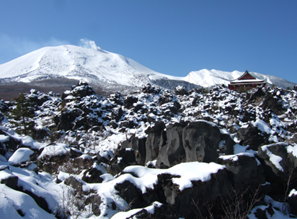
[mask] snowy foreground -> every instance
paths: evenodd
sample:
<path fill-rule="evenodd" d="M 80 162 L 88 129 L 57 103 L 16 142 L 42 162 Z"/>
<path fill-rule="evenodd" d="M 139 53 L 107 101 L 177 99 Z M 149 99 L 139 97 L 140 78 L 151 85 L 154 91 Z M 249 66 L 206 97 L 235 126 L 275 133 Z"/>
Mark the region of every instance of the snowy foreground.
<path fill-rule="evenodd" d="M 16 105 L 12 102 L 0 102 L 1 115 L 0 142 L 0 218 L 114 218 L 239 218 L 296 218 L 297 188 L 297 127 L 297 91 L 274 88 L 254 90 L 247 93 L 238 93 L 221 86 L 208 91 L 204 90 L 185 91 L 181 86 L 172 91 L 166 90 L 147 85 L 138 92 L 124 96 L 119 93 L 106 97 L 97 96 L 89 85 L 81 83 L 64 93 L 61 97 L 52 93 L 44 94 L 35 90 L 26 95 L 26 99 L 34 110 L 34 115 L 27 119 L 36 122 L 31 136 L 22 134 L 22 126 L 12 122 L 11 111 Z"/>

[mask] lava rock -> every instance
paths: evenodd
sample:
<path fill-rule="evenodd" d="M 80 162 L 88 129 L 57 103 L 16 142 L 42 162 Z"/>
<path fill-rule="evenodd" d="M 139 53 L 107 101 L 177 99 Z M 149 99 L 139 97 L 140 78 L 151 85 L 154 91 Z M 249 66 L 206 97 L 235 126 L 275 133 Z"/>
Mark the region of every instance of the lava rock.
<path fill-rule="evenodd" d="M 259 166 L 259 165 L 256 159 L 253 155 L 243 154 L 239 154 L 241 155 L 236 155 L 222 156 L 218 159 L 218 163 L 226 166 L 227 170 L 228 170 L 233 174 L 230 174 L 230 178 L 232 182 L 233 188 L 237 191 L 244 192 L 247 188 L 251 187 L 252 188 L 256 188 L 260 185 L 265 183 L 266 181 L 264 173 L 262 166 Z"/>
<path fill-rule="evenodd" d="M 157 155 L 158 156 L 160 148 L 165 145 L 167 139 L 166 138 L 166 133 L 164 130 L 166 126 L 165 125 L 163 122 L 156 122 L 154 126 L 149 128 L 145 131 L 148 135 L 145 143 L 146 155 L 145 163 L 147 163 L 149 161 L 156 159 Z"/>
<path fill-rule="evenodd" d="M 84 181 L 88 183 L 100 183 L 104 180 L 99 176 L 103 174 L 101 171 L 96 168 L 89 168 L 88 170 L 84 172 L 82 179 Z"/>
<path fill-rule="evenodd" d="M 132 135 L 128 140 L 126 140 L 121 143 L 121 148 L 132 148 L 134 152 L 135 156 L 135 161 L 136 159 L 137 164 L 141 165 L 145 165 L 146 157 L 146 138 L 139 138 L 134 136 L 136 135 Z"/>
<path fill-rule="evenodd" d="M 92 212 L 93 212 L 95 216 L 99 216 L 101 213 L 100 207 L 99 207 L 102 202 L 101 197 L 99 195 L 95 194 L 96 195 L 92 195 L 88 197 L 85 201 L 85 205 L 91 204 L 92 208 Z"/>
<path fill-rule="evenodd" d="M 176 123 L 172 125 L 168 125 L 166 133 L 167 139 L 167 144 L 160 147 L 156 166 L 160 168 L 164 168 L 174 166 L 174 165 L 185 161 L 186 160 L 186 156 L 185 151 L 183 145 L 183 140 L 182 135 L 183 129 L 186 125 L 186 123 Z"/>
<path fill-rule="evenodd" d="M 114 175 L 119 173 L 120 172 L 126 167 L 130 165 L 134 165 L 138 164 L 136 163 L 134 150 L 129 148 L 123 148 L 118 151 L 118 152 L 110 162 L 109 165 L 110 165 L 109 172 Z"/>
<path fill-rule="evenodd" d="M 237 131 L 237 137 L 240 141 L 239 144 L 244 145 L 249 145 L 249 148 L 254 150 L 258 150 L 259 147 L 265 144 L 269 143 L 268 138 L 268 136 L 263 133 L 256 127 L 250 124 L 247 128 L 239 128 Z"/>

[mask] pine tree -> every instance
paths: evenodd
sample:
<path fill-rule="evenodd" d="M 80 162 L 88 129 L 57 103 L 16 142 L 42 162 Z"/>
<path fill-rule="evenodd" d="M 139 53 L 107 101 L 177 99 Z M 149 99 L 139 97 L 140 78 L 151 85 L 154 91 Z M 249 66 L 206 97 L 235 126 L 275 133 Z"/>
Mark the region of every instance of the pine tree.
<path fill-rule="evenodd" d="M 10 112 L 11 123 L 15 125 L 17 127 L 21 127 L 20 132 L 23 134 L 32 136 L 34 134 L 33 129 L 35 125 L 35 123 L 33 119 L 34 115 L 34 111 L 33 104 L 27 100 L 26 99 L 24 94 L 22 91 L 18 97 L 14 99 L 15 101 L 15 105 Z"/>

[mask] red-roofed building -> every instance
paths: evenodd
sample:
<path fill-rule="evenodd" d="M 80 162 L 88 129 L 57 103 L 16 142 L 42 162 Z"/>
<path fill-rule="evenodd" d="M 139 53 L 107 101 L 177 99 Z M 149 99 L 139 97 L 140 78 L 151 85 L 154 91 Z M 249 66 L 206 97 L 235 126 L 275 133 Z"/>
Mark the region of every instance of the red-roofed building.
<path fill-rule="evenodd" d="M 247 71 L 245 71 L 245 73 L 241 76 L 235 80 L 231 81 L 229 85 L 228 86 L 229 89 L 233 90 L 237 90 L 241 89 L 248 90 L 259 86 L 264 87 L 266 84 L 267 83 L 262 80 L 258 79 L 254 77 Z"/>

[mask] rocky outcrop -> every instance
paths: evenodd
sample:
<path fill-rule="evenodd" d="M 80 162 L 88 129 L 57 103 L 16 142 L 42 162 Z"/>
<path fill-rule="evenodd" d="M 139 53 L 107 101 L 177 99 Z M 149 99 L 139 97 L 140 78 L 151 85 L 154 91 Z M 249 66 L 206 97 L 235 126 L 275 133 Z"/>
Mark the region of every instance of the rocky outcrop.
<path fill-rule="evenodd" d="M 240 128 L 237 130 L 237 134 L 238 138 L 240 141 L 239 143 L 242 145 L 248 145 L 249 147 L 250 148 L 254 150 L 258 150 L 258 147 L 265 144 L 269 143 L 267 134 L 263 133 L 256 127 L 255 127 L 251 124 L 246 128 Z"/>
<path fill-rule="evenodd" d="M 221 164 L 226 166 L 227 170 L 231 171 L 230 177 L 232 184 L 233 189 L 234 189 L 239 192 L 243 192 L 247 190 L 247 188 L 256 188 L 260 185 L 265 183 L 266 181 L 263 168 L 262 167 L 256 157 L 255 158 L 252 154 L 246 153 L 240 153 L 242 154 L 235 155 L 231 155 L 221 156 L 219 157 L 217 162 Z"/>
<path fill-rule="evenodd" d="M 167 144 L 160 148 L 159 153 L 157 159 L 157 167 L 163 168 L 173 166 L 178 163 L 185 162 L 186 158 L 185 150 L 183 146 L 183 139 L 182 137 L 183 129 L 186 125 L 186 123 L 175 123 L 177 124 L 169 125 L 167 128 L 166 134 L 167 138 Z"/>
<path fill-rule="evenodd" d="M 164 165 L 169 167 L 181 162 L 199 161 L 208 162 L 215 162 L 219 155 L 220 150 L 224 151 L 225 154 L 232 154 L 233 150 L 234 141 L 229 137 L 221 133 L 219 129 L 216 125 L 206 121 L 200 120 L 202 121 L 187 123 L 189 124 L 184 123 L 172 125 L 167 127 L 167 144 L 162 147 L 158 156 L 157 161 L 157 166 L 161 167 Z"/>
<path fill-rule="evenodd" d="M 166 143 L 166 133 L 164 130 L 166 126 L 165 125 L 163 122 L 157 122 L 154 126 L 149 128 L 145 131 L 148 135 L 146 140 L 145 143 L 145 148 L 146 154 L 145 163 L 146 163 L 155 159 L 156 159 L 159 153 L 159 151 Z"/>
<path fill-rule="evenodd" d="M 135 156 L 135 161 L 136 159 L 137 164 L 141 165 L 145 165 L 146 157 L 146 138 L 140 138 L 136 137 L 133 135 L 127 140 L 122 142 L 121 144 L 121 148 L 132 148 L 134 152 Z"/>
<path fill-rule="evenodd" d="M 259 148 L 258 152 L 258 156 L 262 164 L 266 178 L 270 182 L 277 182 L 286 185 L 289 179 L 293 181 L 297 180 L 296 170 L 295 169 L 297 166 L 297 158 L 288 152 L 289 145 L 285 143 L 277 143 L 275 144 L 265 145 Z"/>

